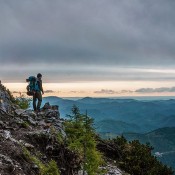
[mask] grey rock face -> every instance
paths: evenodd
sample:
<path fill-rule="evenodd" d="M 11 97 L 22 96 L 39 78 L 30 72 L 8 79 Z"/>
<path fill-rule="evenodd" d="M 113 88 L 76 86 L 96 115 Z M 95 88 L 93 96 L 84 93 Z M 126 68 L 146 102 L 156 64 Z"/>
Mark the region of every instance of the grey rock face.
<path fill-rule="evenodd" d="M 125 173 L 120 170 L 117 166 L 113 165 L 112 166 L 109 162 L 108 164 L 106 167 L 102 167 L 100 168 L 107 171 L 107 173 L 103 175 L 124 175 Z"/>
<path fill-rule="evenodd" d="M 58 111 L 59 110 L 59 106 L 57 105 L 52 105 L 52 107 L 48 101 L 47 104 L 46 102 L 42 109 L 43 110 L 49 110 L 47 109 L 57 110 Z"/>
<path fill-rule="evenodd" d="M 29 123 L 33 125 L 36 125 L 37 123 L 37 121 L 35 119 L 37 115 L 31 110 L 16 109 L 15 111 L 15 115 L 16 114 L 21 117 L 22 120 Z"/>
<path fill-rule="evenodd" d="M 30 110 L 16 109 L 15 112 L 18 116 L 27 116 L 36 117 L 36 113 L 35 113 L 31 110 Z"/>
<path fill-rule="evenodd" d="M 59 108 L 59 106 L 55 105 L 51 105 L 48 103 L 46 103 L 41 110 L 41 111 L 45 113 L 45 117 L 50 118 L 54 118 L 52 117 L 59 118 L 60 117 Z"/>
<path fill-rule="evenodd" d="M 12 174 L 17 175 L 28 175 L 26 174 L 34 175 L 39 174 L 39 168 L 35 164 L 30 161 L 26 161 L 25 159 L 29 160 L 29 156 L 36 156 L 40 161 L 44 163 L 50 160 L 51 155 L 52 156 L 56 157 L 59 161 L 64 159 L 69 162 L 67 166 L 61 163 L 61 171 L 66 172 L 66 167 L 75 160 L 79 161 L 78 157 L 75 153 L 71 152 L 65 147 L 61 147 L 66 136 L 63 125 L 63 119 L 60 119 L 59 106 L 51 106 L 48 102 L 41 110 L 41 112 L 36 113 L 31 110 L 25 110 L 21 109 L 13 104 L 12 98 L 8 93 L 4 87 L 0 85 L 0 142 L 0 175 Z M 71 165 L 71 167 L 74 171 L 78 168 Z M 58 135 L 60 136 L 61 140 L 58 140 Z M 66 160 L 68 156 L 70 159 Z M 79 164 L 77 162 L 76 166 Z"/>
<path fill-rule="evenodd" d="M 45 114 L 45 116 L 49 118 L 56 117 L 56 118 L 60 117 L 58 110 L 56 110 L 48 109 Z"/>
<path fill-rule="evenodd" d="M 42 117 L 43 115 L 45 119 L 45 123 L 47 123 L 46 128 L 50 123 L 50 125 L 55 127 L 55 129 L 61 133 L 64 139 L 66 136 L 66 134 L 63 127 L 62 123 L 62 119 L 60 119 L 59 107 L 56 105 L 52 106 L 48 103 L 46 103 L 42 109 L 42 112 L 38 115 L 42 114 Z"/>
<path fill-rule="evenodd" d="M 7 113 L 11 113 L 14 107 L 14 106 L 11 101 L 11 97 L 10 94 L 2 84 L 0 84 L 0 107 L 1 111 L 3 111 Z"/>

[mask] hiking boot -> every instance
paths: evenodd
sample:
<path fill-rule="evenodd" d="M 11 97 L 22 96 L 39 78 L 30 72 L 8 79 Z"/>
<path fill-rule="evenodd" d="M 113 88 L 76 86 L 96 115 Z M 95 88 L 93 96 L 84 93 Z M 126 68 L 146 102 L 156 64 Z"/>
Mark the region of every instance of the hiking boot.
<path fill-rule="evenodd" d="M 40 112 L 42 111 L 39 109 L 37 109 L 38 114 Z"/>

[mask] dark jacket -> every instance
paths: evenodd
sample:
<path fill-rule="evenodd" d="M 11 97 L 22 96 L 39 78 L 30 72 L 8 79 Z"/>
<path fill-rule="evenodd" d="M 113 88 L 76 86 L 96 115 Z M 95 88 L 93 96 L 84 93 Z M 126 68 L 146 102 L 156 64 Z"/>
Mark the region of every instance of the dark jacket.
<path fill-rule="evenodd" d="M 39 77 L 38 80 L 37 78 L 38 86 L 41 92 L 45 92 L 43 90 L 42 84 L 42 81 Z"/>

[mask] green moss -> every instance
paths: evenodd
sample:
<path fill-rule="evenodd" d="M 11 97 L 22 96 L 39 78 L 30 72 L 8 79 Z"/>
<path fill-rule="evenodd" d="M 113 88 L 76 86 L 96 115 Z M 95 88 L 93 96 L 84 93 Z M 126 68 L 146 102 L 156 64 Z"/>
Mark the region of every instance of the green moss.
<path fill-rule="evenodd" d="M 29 128 L 29 123 L 27 122 L 23 122 L 22 124 L 21 122 L 21 127 L 26 128 L 26 129 Z"/>
<path fill-rule="evenodd" d="M 59 143 L 63 143 L 63 139 L 64 141 L 63 136 L 59 131 L 56 136 L 57 140 Z"/>
<path fill-rule="evenodd" d="M 40 173 L 40 175 L 60 175 L 59 170 L 55 161 L 53 160 L 51 160 L 48 164 L 44 164 L 35 156 L 31 155 L 29 151 L 24 147 L 23 148 L 23 153 L 26 159 L 37 165 L 39 169 Z"/>
<path fill-rule="evenodd" d="M 22 96 L 15 98 L 14 103 L 20 107 L 22 109 L 28 109 L 30 106 L 31 99 L 29 98 L 25 98 L 24 95 L 20 95 Z"/>
<path fill-rule="evenodd" d="M 61 132 L 55 129 L 56 128 L 52 126 L 51 128 L 50 126 L 50 131 L 51 135 L 52 135 L 57 139 L 55 140 L 59 143 L 63 143 L 64 141 L 63 136 Z"/>
<path fill-rule="evenodd" d="M 60 175 L 56 162 L 53 160 L 51 160 L 44 168 L 43 175 Z"/>

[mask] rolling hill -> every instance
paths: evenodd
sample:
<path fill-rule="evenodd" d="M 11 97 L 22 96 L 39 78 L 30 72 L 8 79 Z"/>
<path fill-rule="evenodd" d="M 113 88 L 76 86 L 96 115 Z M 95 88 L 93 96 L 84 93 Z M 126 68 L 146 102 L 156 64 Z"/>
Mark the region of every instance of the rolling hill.
<path fill-rule="evenodd" d="M 166 164 L 175 168 L 175 127 L 164 127 L 166 128 L 162 128 L 146 133 L 147 134 L 131 133 L 123 133 L 124 137 L 126 137 L 126 139 L 131 141 L 134 140 L 138 140 L 142 143 L 148 143 L 152 146 L 153 146 L 154 148 L 153 152 L 155 156 L 158 156 L 159 160 Z"/>
<path fill-rule="evenodd" d="M 171 127 L 175 126 L 175 100 L 166 100 L 146 101 L 142 101 L 130 99 L 120 99 L 98 98 L 93 98 L 87 97 L 82 99 L 76 100 L 72 100 L 64 99 L 57 97 L 52 96 L 43 98 L 43 105 L 45 102 L 49 102 L 53 105 L 59 105 L 61 116 L 64 118 L 69 112 L 74 104 L 77 105 L 82 113 L 85 113 L 86 109 L 88 111 L 88 115 L 95 119 L 95 123 L 105 120 L 109 120 L 120 121 L 130 124 L 134 124 L 140 127 L 140 132 L 144 133 L 153 130 L 163 127 Z M 110 128 L 114 127 L 112 122 Z M 131 130 L 134 132 L 136 130 Z"/>

